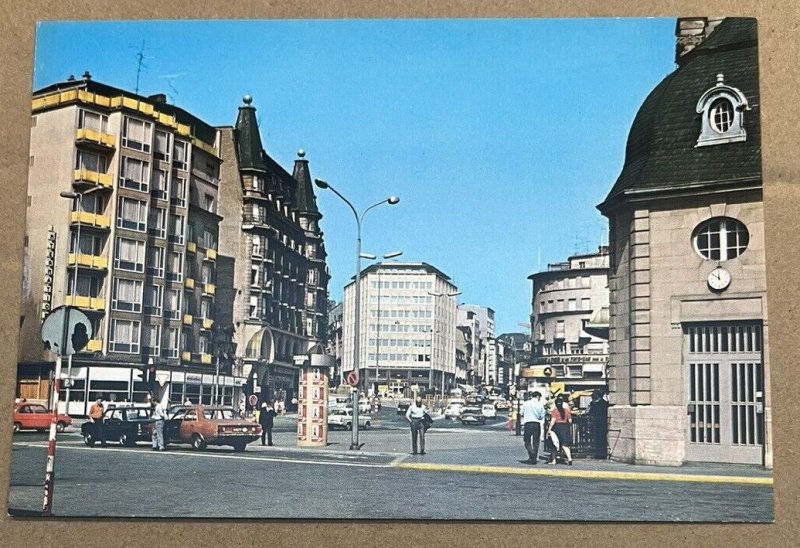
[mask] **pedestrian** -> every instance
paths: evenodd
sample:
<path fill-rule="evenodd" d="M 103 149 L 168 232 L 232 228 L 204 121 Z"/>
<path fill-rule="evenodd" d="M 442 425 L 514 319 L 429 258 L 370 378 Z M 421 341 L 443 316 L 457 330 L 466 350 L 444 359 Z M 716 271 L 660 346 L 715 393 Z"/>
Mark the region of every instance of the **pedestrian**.
<path fill-rule="evenodd" d="M 164 431 L 166 416 L 166 402 L 158 401 L 153 412 L 154 426 L 152 442 L 152 450 L 158 450 L 163 451 L 167 448 L 165 446 Z"/>
<path fill-rule="evenodd" d="M 555 400 L 555 404 L 551 411 L 551 417 L 548 435 L 552 432 L 556 435 L 560 446 L 566 456 L 568 465 L 573 465 L 570 448 L 572 440 L 571 431 L 572 415 L 569 405 L 565 403 L 563 398 L 560 394 Z M 557 449 L 551 453 L 551 458 L 549 464 L 556 464 Z"/>
<path fill-rule="evenodd" d="M 531 392 L 525 392 L 524 398 L 525 402 L 521 407 L 524 445 L 528 455 L 528 464 L 536 465 L 538 462 L 538 452 L 543 423 L 545 416 L 545 411 L 541 401 L 541 393 L 537 391 Z"/>
<path fill-rule="evenodd" d="M 265 438 L 267 442 L 266 445 L 273 446 L 272 435 L 272 431 L 274 423 L 274 418 L 277 414 L 274 409 L 271 400 L 268 400 L 263 403 L 259 414 L 258 423 L 262 426 L 261 445 L 265 446 Z"/>
<path fill-rule="evenodd" d="M 607 424 L 609 403 L 605 398 L 604 391 L 597 389 L 593 391 L 592 398 L 588 411 L 591 420 L 594 458 L 607 459 L 607 439 L 608 429 Z"/>
<path fill-rule="evenodd" d="M 104 447 L 107 444 L 104 436 L 103 421 L 103 417 L 104 411 L 102 398 L 99 396 L 89 409 L 89 417 L 91 422 L 94 423 L 95 439 L 99 440 Z"/>
<path fill-rule="evenodd" d="M 421 396 L 417 396 L 413 405 L 409 406 L 406 412 L 406 418 L 411 425 L 412 445 L 412 454 L 417 455 L 418 443 L 417 439 L 419 438 L 419 455 L 425 455 L 425 438 L 424 421 L 427 410 L 423 404 Z"/>

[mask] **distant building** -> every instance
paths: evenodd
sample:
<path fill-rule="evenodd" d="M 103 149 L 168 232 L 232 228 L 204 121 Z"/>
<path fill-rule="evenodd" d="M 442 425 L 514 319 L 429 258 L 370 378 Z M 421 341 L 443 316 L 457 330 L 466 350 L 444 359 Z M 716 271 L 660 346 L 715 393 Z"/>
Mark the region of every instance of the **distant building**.
<path fill-rule="evenodd" d="M 33 399 L 48 399 L 54 356 L 43 349 L 40 324 L 50 310 L 62 305 L 73 305 L 89 316 L 93 333 L 87 346 L 73 358 L 73 384 L 64 394 L 69 414 L 86 415 L 89 404 L 99 397 L 113 401 L 144 401 L 149 390 L 168 390 L 174 402 L 187 398 L 199 403 L 211 403 L 216 370 L 216 350 L 212 332 L 220 310 L 216 295 L 220 173 L 219 131 L 183 109 L 166 103 L 164 95 L 145 97 L 95 81 L 88 72 L 79 80 L 71 78 L 33 92 L 24 273 L 17 396 Z M 221 400 L 230 405 L 234 398 L 236 378 L 224 371 L 218 383 Z M 82 200 L 58 197 L 62 191 L 81 194 Z"/>
<path fill-rule="evenodd" d="M 462 304 L 458 306 L 459 312 L 459 325 L 469 325 L 474 320 L 478 327 L 478 335 L 480 343 L 477 355 L 479 360 L 478 369 L 475 374 L 479 383 L 484 384 L 494 383 L 497 379 L 497 347 L 495 341 L 495 313 L 493 309 L 476 305 Z M 473 318 L 468 317 L 470 312 Z"/>
<path fill-rule="evenodd" d="M 245 95 L 234 127 L 220 128 L 223 185 L 220 192 L 221 233 L 220 254 L 231 267 L 224 278 L 220 278 L 220 298 L 230 315 L 224 320 L 235 327 L 238 361 L 241 365 L 241 375 L 248 379 L 247 392 L 259 392 L 262 398 L 278 398 L 290 402 L 297 393 L 299 370 L 294 357 L 314 353 L 323 353 L 327 327 L 327 282 L 326 251 L 319 222 L 322 216 L 317 207 L 307 160 L 303 151 L 299 151 L 290 174 L 264 151 L 251 96 Z"/>
<path fill-rule="evenodd" d="M 457 309 L 457 328 L 462 334 L 466 342 L 465 347 L 465 359 L 466 363 L 465 382 L 470 385 L 476 385 L 482 382 L 484 366 L 482 361 L 483 345 L 481 337 L 480 321 L 476 313 L 472 310 L 463 309 L 461 304 Z"/>
<path fill-rule="evenodd" d="M 360 369 L 367 389 L 398 394 L 407 393 L 414 387 L 421 389 L 449 390 L 455 385 L 456 369 L 456 297 L 447 295 L 458 291 L 445 273 L 426 263 L 385 262 L 372 265 L 363 270 L 361 276 L 362 309 L 360 334 L 361 342 Z M 355 281 L 350 281 L 344 290 L 343 343 L 342 369 L 345 373 L 353 369 L 354 348 L 353 344 Z"/>
<path fill-rule="evenodd" d="M 677 20 L 677 69 L 656 86 L 639 109 L 630 131 L 623 169 L 599 210 L 609 219 L 610 269 L 610 363 L 609 445 L 612 459 L 647 464 L 678 465 L 691 460 L 772 465 L 772 444 L 768 320 L 761 162 L 759 78 L 757 20 L 741 18 L 712 19 L 694 18 Z"/>
<path fill-rule="evenodd" d="M 330 380 L 332 386 L 337 386 L 345 384 L 342 373 L 343 333 L 343 303 L 336 303 L 333 301 L 329 301 L 328 306 L 328 321 L 327 338 L 325 347 L 326 353 L 334 358 L 334 370 L 329 372 Z"/>
<path fill-rule="evenodd" d="M 533 348 L 529 366 L 550 366 L 555 373 L 556 381 L 565 383 L 565 391 L 586 390 L 606 387 L 605 370 L 608 357 L 608 342 L 594 329 L 593 318 L 597 322 L 606 312 L 609 304 L 608 277 L 608 248 L 602 245 L 598 253 L 572 256 L 566 262 L 549 264 L 547 270 L 528 276 L 532 283 L 532 305 L 531 324 Z"/>

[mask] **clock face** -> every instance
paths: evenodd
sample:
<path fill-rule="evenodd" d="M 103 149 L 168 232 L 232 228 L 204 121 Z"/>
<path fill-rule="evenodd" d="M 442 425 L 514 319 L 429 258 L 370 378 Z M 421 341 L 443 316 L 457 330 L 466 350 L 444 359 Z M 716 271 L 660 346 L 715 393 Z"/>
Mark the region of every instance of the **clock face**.
<path fill-rule="evenodd" d="M 711 289 L 717 291 L 725 290 L 731 284 L 731 274 L 724 268 L 718 267 L 712 270 L 707 279 L 708 284 Z"/>

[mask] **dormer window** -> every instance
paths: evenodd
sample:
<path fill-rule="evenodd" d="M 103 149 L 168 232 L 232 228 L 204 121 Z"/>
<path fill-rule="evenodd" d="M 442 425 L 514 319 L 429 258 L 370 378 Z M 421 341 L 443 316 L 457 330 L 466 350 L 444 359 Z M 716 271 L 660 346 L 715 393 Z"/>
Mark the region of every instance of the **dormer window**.
<path fill-rule="evenodd" d="M 725 84 L 723 74 L 717 74 L 717 85 L 705 92 L 697 103 L 696 112 L 701 115 L 701 133 L 697 142 L 696 147 L 746 141 L 746 132 L 744 128 L 743 113 L 750 108 L 744 95 L 741 91 Z"/>

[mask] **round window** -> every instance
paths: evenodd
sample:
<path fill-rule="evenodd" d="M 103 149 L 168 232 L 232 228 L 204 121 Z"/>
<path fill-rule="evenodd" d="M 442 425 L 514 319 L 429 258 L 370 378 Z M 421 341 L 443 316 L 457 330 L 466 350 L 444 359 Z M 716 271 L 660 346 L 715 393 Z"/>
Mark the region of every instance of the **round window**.
<path fill-rule="evenodd" d="M 718 133 L 724 133 L 731 129 L 734 112 L 732 103 L 727 98 L 720 98 L 713 102 L 709 110 L 709 119 L 712 129 Z"/>
<path fill-rule="evenodd" d="M 693 241 L 695 249 L 704 259 L 716 261 L 723 261 L 735 258 L 745 251 L 749 242 L 749 233 L 745 225 L 736 219 L 725 217 L 717 217 L 706 220 L 696 227 L 693 234 Z"/>

